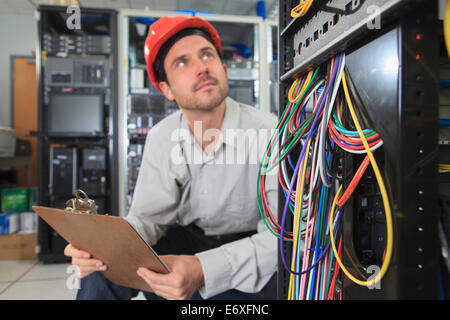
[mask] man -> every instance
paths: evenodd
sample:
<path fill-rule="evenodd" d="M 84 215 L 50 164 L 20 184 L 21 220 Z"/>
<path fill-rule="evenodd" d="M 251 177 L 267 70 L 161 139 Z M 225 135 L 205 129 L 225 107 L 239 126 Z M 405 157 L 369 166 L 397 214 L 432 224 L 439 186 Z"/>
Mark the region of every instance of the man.
<path fill-rule="evenodd" d="M 276 297 L 275 276 L 277 261 L 277 242 L 262 221 L 258 211 L 256 185 L 259 161 L 255 164 L 250 161 L 267 143 L 271 129 L 276 126 L 276 118 L 252 107 L 240 104 L 228 97 L 227 69 L 221 58 L 222 50 L 219 36 L 211 24 L 197 17 L 163 17 L 151 25 L 145 46 L 145 54 L 149 77 L 153 85 L 172 101 L 176 101 L 180 110 L 155 125 L 147 136 L 142 162 L 131 208 L 126 218 L 161 257 L 171 270 L 169 274 L 162 275 L 141 267 L 137 272 L 149 285 L 157 296 L 167 299 L 213 298 L 224 299 L 272 299 Z M 68 245 L 65 252 L 80 269 L 81 285 L 77 299 L 126 299 L 136 295 L 138 291 L 113 285 L 100 273 L 108 267 L 85 251 Z M 265 139 L 257 139 L 258 134 L 253 135 L 242 145 L 242 133 L 250 130 L 257 133 L 266 131 Z M 276 183 L 272 182 L 268 194 L 271 204 L 276 206 Z M 144 293 L 150 299 L 152 294 Z"/>

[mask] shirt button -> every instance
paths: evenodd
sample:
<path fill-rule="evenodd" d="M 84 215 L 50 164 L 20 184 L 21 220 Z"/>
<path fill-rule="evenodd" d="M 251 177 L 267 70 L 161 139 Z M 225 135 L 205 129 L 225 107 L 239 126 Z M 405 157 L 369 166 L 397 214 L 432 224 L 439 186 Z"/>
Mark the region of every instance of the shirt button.
<path fill-rule="evenodd" d="M 208 190 L 207 189 L 203 189 L 202 193 L 205 194 L 209 193 L 208 192 Z"/>

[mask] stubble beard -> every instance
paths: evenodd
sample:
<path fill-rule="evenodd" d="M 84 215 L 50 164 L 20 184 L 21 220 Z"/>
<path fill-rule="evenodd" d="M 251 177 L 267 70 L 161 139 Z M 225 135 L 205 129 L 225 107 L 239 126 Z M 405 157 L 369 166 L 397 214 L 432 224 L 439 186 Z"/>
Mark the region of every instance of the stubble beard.
<path fill-rule="evenodd" d="M 196 85 L 193 86 L 192 91 L 194 94 L 190 97 L 183 99 L 175 99 L 180 108 L 185 110 L 194 111 L 205 112 L 210 111 L 218 107 L 225 99 L 228 95 L 229 91 L 229 87 L 227 82 L 221 84 L 215 79 L 217 85 L 207 90 L 203 93 L 204 97 L 200 98 L 194 97 L 197 89 Z"/>

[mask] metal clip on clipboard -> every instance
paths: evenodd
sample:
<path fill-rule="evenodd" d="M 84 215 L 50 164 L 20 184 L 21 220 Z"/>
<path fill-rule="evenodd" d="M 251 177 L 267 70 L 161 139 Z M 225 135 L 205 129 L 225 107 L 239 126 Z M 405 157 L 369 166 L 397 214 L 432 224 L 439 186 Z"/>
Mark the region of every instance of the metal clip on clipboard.
<path fill-rule="evenodd" d="M 75 191 L 75 194 L 76 198 L 70 199 L 66 202 L 66 208 L 64 209 L 76 212 L 93 214 L 97 214 L 96 205 L 94 200 L 90 199 L 89 198 L 85 192 L 79 189 Z"/>

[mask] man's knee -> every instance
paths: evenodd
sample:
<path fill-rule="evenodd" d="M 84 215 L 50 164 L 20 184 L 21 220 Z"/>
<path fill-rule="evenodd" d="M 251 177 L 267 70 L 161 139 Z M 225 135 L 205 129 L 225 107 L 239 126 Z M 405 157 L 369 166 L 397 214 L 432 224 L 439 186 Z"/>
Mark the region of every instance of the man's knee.
<path fill-rule="evenodd" d="M 78 290 L 76 300 L 128 300 L 137 295 L 138 294 L 138 290 L 133 289 L 117 285 L 111 282 L 100 272 L 95 272 L 90 275 L 80 280 L 80 289 Z"/>

